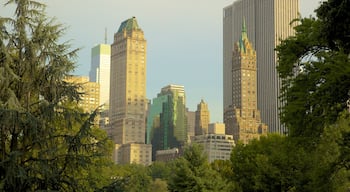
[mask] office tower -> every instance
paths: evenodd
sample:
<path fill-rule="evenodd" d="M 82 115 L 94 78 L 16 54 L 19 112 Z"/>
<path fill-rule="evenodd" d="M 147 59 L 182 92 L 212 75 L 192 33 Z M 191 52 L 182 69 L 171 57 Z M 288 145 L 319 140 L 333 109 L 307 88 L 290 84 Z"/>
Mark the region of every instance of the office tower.
<path fill-rule="evenodd" d="M 256 57 L 256 53 L 251 43 L 248 38 L 245 22 L 243 22 L 241 37 L 234 46 L 231 69 L 232 73 L 232 85 L 233 83 L 232 94 L 233 100 L 231 106 L 226 108 L 224 115 L 224 120 L 226 127 L 226 134 L 234 135 L 232 136 L 236 142 L 241 141 L 246 144 L 253 139 L 258 139 L 262 135 L 267 133 L 267 126 L 261 122 L 260 113 L 257 107 L 257 78 Z"/>
<path fill-rule="evenodd" d="M 104 108 L 108 108 L 109 102 L 110 77 L 110 73 L 111 53 L 111 46 L 106 44 L 100 44 L 92 48 L 91 53 L 91 66 L 89 76 L 91 82 L 96 82 L 100 84 L 100 106 L 104 105 L 103 109 Z"/>
<path fill-rule="evenodd" d="M 232 105 L 233 99 L 232 91 L 233 87 L 233 83 L 231 77 L 232 54 L 234 43 L 240 39 L 242 22 L 244 17 L 247 24 L 249 38 L 257 54 L 257 82 L 258 80 L 257 93 L 258 99 L 257 101 L 258 107 L 261 111 L 261 115 L 262 121 L 266 123 L 269 128 L 269 132 L 273 132 L 284 133 L 285 131 L 280 122 L 279 113 L 278 109 L 282 106 L 278 98 L 279 96 L 280 82 L 276 68 L 277 64 L 277 57 L 274 48 L 280 43 L 280 39 L 284 39 L 294 34 L 293 28 L 295 25 L 290 25 L 291 21 L 298 17 L 299 5 L 299 0 L 237 0 L 231 5 L 224 8 L 223 17 L 223 87 L 224 111 Z"/>
<path fill-rule="evenodd" d="M 80 107 L 86 112 L 91 112 L 95 110 L 99 107 L 99 97 L 100 87 L 98 83 L 94 82 L 89 82 L 89 78 L 84 76 L 67 76 L 65 79 L 66 82 L 68 82 L 80 85 L 79 92 L 84 93 L 81 97 L 81 99 L 78 103 L 79 107 Z"/>
<path fill-rule="evenodd" d="M 101 107 L 100 116 L 100 120 L 99 124 L 100 128 L 106 129 L 109 125 L 109 117 L 108 113 L 109 107 L 109 100 L 110 78 L 111 46 L 106 44 L 99 44 L 91 49 L 91 66 L 89 75 L 90 79 L 91 82 L 95 82 L 99 84 L 100 86 L 99 104 Z"/>
<path fill-rule="evenodd" d="M 115 148 L 114 158 L 117 163 L 136 163 L 147 164 L 151 163 L 151 145 L 145 145 L 145 134 L 146 108 L 147 104 L 146 93 L 146 42 L 143 31 L 139 26 L 135 17 L 133 17 L 121 23 L 120 27 L 114 36 L 114 41 L 111 47 L 111 59 L 110 82 L 110 110 L 109 114 L 110 118 L 110 127 L 108 133 L 116 145 Z M 138 153 L 133 153 L 134 148 Z"/>
<path fill-rule="evenodd" d="M 196 135 L 194 138 L 194 142 L 199 144 L 203 146 L 204 152 L 207 156 L 209 162 L 213 162 L 215 160 L 226 160 L 230 159 L 231 152 L 233 147 L 235 146 L 235 142 L 232 135 L 229 135 L 225 134 L 225 124 L 221 123 L 211 123 L 213 124 L 209 124 L 208 131 L 208 132 L 202 135 Z"/>
<path fill-rule="evenodd" d="M 207 102 L 206 104 L 203 100 L 203 98 L 200 103 L 197 105 L 197 109 L 195 113 L 196 113 L 195 126 L 195 135 L 200 135 L 208 133 L 208 127 L 210 120 L 210 114 L 209 112 Z"/>
<path fill-rule="evenodd" d="M 186 144 L 188 139 L 187 132 L 187 115 L 186 110 L 185 97 L 184 86 L 176 85 L 169 85 L 162 88 L 161 91 L 153 101 L 149 110 L 147 121 L 147 143 L 153 145 L 152 149 L 153 159 L 155 159 L 156 151 L 161 150 L 165 150 L 175 148 L 180 148 Z"/>
<path fill-rule="evenodd" d="M 195 120 L 196 118 L 195 111 L 189 111 L 187 107 L 186 112 L 187 110 L 187 130 L 188 138 L 188 142 L 191 142 L 192 139 L 195 135 Z"/>

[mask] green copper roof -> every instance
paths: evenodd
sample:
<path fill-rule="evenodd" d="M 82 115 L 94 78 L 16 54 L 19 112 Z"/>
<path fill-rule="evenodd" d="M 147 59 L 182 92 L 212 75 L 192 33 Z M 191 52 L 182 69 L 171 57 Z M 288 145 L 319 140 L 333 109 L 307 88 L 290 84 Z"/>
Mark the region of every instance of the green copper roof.
<path fill-rule="evenodd" d="M 137 30 L 141 28 L 138 25 L 137 21 L 135 17 L 131 17 L 133 18 L 128 19 L 121 23 L 121 24 L 117 32 L 118 32 L 118 33 L 123 31 L 126 30 L 126 31 Z"/>
<path fill-rule="evenodd" d="M 240 51 L 245 53 L 246 52 L 246 48 L 245 45 L 244 40 L 248 40 L 247 33 L 246 25 L 245 23 L 245 19 L 243 19 L 242 28 L 242 32 L 240 40 L 239 38 L 238 46 L 240 50 Z"/>

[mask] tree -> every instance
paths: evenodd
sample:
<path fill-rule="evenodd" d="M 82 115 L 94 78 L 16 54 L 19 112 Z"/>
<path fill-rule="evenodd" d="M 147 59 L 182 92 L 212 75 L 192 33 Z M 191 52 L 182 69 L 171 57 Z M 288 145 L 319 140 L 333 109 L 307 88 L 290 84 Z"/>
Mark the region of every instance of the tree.
<path fill-rule="evenodd" d="M 346 191 L 350 189 L 350 120 L 350 116 L 349 112 L 342 112 L 339 117 L 335 124 L 325 127 L 324 131 L 321 136 L 320 141 L 313 153 L 311 153 L 313 160 L 311 172 L 311 176 L 312 180 L 307 187 L 312 191 Z"/>
<path fill-rule="evenodd" d="M 63 34 L 65 30 L 60 24 L 55 24 L 55 20 L 46 18 L 43 4 L 30 0 L 9 0 L 6 5 L 15 4 L 14 18 L 6 18 L 0 17 L 0 180 L 0 191 L 91 191 L 97 188 L 102 187 L 103 183 L 98 183 L 98 177 L 104 178 L 108 177 L 102 174 L 98 175 L 93 174 L 110 164 L 109 157 L 111 150 L 111 144 L 104 133 L 93 125 L 94 119 L 98 111 L 91 114 L 85 113 L 77 107 L 74 101 L 79 101 L 81 93 L 77 92 L 78 85 L 69 84 L 63 80 L 74 68 L 77 49 L 71 50 L 69 43 L 60 43 L 59 39 Z"/>
<path fill-rule="evenodd" d="M 180 192 L 184 192 L 189 191 L 193 192 L 218 191 L 227 191 L 226 184 L 221 178 L 219 174 L 212 169 L 207 161 L 207 157 L 203 154 L 203 150 L 199 144 L 193 144 L 185 149 L 183 157 L 176 160 L 175 165 L 174 175 L 170 179 L 168 183 L 168 187 L 169 191 Z"/>
<path fill-rule="evenodd" d="M 259 140 L 254 140 L 246 145 L 239 143 L 236 145 L 231 154 L 231 161 L 233 174 L 232 175 L 232 181 L 236 187 L 236 191 L 305 191 L 305 183 L 308 183 L 310 179 L 308 176 L 309 171 L 309 167 L 311 160 L 302 148 L 298 147 L 297 143 L 287 137 L 276 135 L 262 136 Z"/>
<path fill-rule="evenodd" d="M 282 79 L 281 98 L 286 104 L 282 107 L 281 120 L 289 130 L 289 135 L 293 137 L 303 137 L 310 147 L 314 147 L 323 131 L 324 127 L 333 124 L 337 120 L 339 113 L 343 111 L 346 107 L 346 102 L 349 98 L 350 76 L 350 61 L 349 30 L 350 22 L 349 13 L 350 3 L 346 0 L 331 0 L 322 3 L 316 11 L 318 18 L 303 18 L 297 19 L 299 25 L 295 27 L 295 35 L 281 41 L 281 43 L 276 49 L 278 56 L 278 70 L 279 74 Z"/>

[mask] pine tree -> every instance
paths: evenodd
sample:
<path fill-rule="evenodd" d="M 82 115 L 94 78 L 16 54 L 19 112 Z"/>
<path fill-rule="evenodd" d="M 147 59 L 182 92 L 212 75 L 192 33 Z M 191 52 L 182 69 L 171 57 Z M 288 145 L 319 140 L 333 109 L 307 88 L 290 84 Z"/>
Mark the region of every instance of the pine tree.
<path fill-rule="evenodd" d="M 95 176 L 91 175 L 91 171 L 97 170 L 104 165 L 108 164 L 109 144 L 104 133 L 92 126 L 97 112 L 96 110 L 93 114 L 85 113 L 77 107 L 76 103 L 82 94 L 77 91 L 79 86 L 65 82 L 64 78 L 71 73 L 75 66 L 75 60 L 78 49 L 71 50 L 69 42 L 59 43 L 65 29 L 62 25 L 56 24 L 54 19 L 50 19 L 45 16 L 45 5 L 31 0 L 9 0 L 4 6 L 14 4 L 16 8 L 13 18 L 0 17 L 0 180 L 0 191 L 36 191 L 40 190 L 65 191 L 88 191 L 99 187 L 99 183 L 95 180 Z"/>

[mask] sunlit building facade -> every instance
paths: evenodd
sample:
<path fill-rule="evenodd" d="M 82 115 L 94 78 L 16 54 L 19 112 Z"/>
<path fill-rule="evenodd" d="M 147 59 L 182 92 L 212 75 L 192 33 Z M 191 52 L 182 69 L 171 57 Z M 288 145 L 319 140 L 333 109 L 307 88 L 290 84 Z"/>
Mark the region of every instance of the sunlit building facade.
<path fill-rule="evenodd" d="M 261 122 L 260 113 L 257 107 L 257 80 L 256 53 L 251 43 L 248 38 L 245 22 L 243 21 L 241 37 L 237 43 L 235 44 L 232 59 L 232 66 L 231 70 L 232 74 L 231 76 L 233 84 L 232 93 L 233 101 L 231 106 L 226 108 L 224 115 L 224 120 L 226 127 L 226 134 L 233 135 L 233 137 L 236 142 L 240 141 L 246 144 L 253 139 L 257 139 L 262 135 L 267 135 L 267 126 Z"/>
<path fill-rule="evenodd" d="M 119 157 L 115 159 L 117 163 L 129 163 L 133 160 L 124 158 L 128 156 L 126 155 L 131 153 L 130 149 L 141 150 L 148 150 L 150 155 L 151 145 L 145 144 L 145 137 L 146 127 L 145 123 L 146 119 L 146 109 L 147 105 L 146 92 L 146 41 L 143 30 L 139 26 L 135 17 L 123 21 L 114 36 L 114 41 L 111 47 L 111 59 L 110 82 L 110 97 L 109 118 L 110 124 L 108 133 L 116 145 L 115 155 Z M 136 162 L 147 162 L 151 160 L 151 155 L 147 156 L 141 156 L 147 160 L 141 159 Z M 139 154 L 147 154 L 145 153 L 139 151 Z M 126 147 L 130 145 L 131 147 Z"/>
<path fill-rule="evenodd" d="M 202 145 L 204 152 L 208 158 L 208 162 L 212 162 L 215 160 L 229 160 L 230 158 L 231 153 L 232 149 L 235 145 L 235 142 L 232 135 L 229 135 L 225 134 L 225 124 L 221 123 L 213 123 L 208 125 L 208 132 L 205 134 L 200 135 L 196 135 L 193 142 Z"/>
<path fill-rule="evenodd" d="M 208 128 L 210 121 L 210 113 L 208 108 L 208 104 L 203 101 L 203 98 L 200 103 L 197 106 L 195 122 L 195 135 L 200 135 L 207 134 L 208 132 Z"/>
<path fill-rule="evenodd" d="M 86 112 L 91 112 L 96 110 L 99 106 L 99 97 L 100 87 L 98 83 L 89 81 L 89 77 L 83 76 L 66 76 L 65 81 L 79 85 L 81 87 L 77 90 L 82 93 L 83 93 L 79 102 L 78 100 L 78 105 Z"/>
<path fill-rule="evenodd" d="M 286 130 L 281 125 L 279 115 L 279 109 L 283 102 L 279 101 L 280 82 L 276 68 L 277 64 L 277 57 L 274 49 L 280 43 L 280 39 L 284 39 L 294 34 L 293 28 L 296 24 L 290 24 L 293 19 L 298 18 L 299 6 L 299 0 L 236 0 L 233 4 L 228 6 L 223 9 L 223 106 L 224 112 L 233 105 L 233 80 L 231 77 L 232 53 L 235 43 L 239 40 L 241 33 L 241 29 L 243 18 L 247 24 L 249 38 L 257 55 L 257 105 L 261 112 L 261 119 L 269 126 L 269 132 L 285 133 Z"/>

